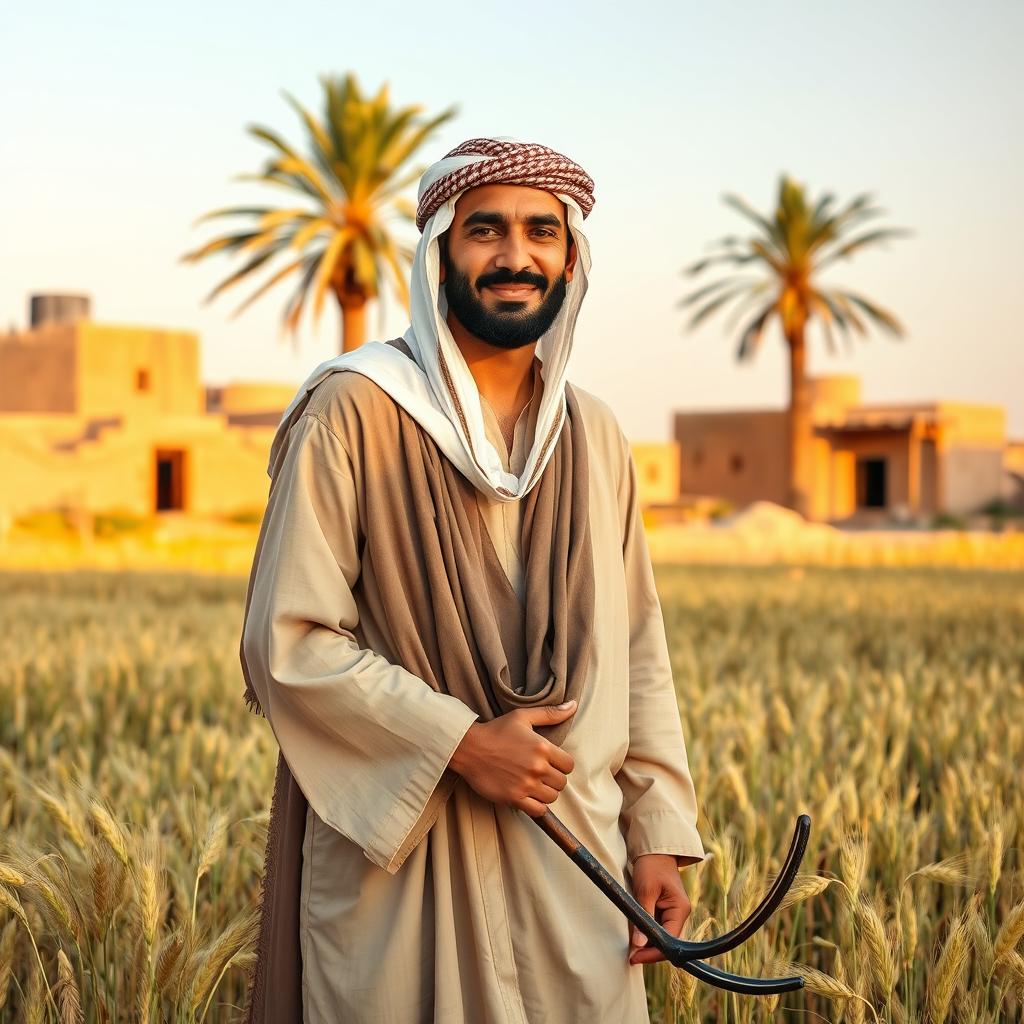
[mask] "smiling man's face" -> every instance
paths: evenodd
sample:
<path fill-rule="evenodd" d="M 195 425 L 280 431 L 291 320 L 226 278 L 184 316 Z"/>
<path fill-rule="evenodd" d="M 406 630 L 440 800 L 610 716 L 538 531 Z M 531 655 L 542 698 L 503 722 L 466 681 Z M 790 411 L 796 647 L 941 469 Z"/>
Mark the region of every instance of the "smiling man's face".
<path fill-rule="evenodd" d="M 548 191 L 515 185 L 487 185 L 468 190 L 456 201 L 453 223 L 442 238 L 440 280 L 444 283 L 450 313 L 474 336 L 499 348 L 514 349 L 535 341 L 551 326 L 564 300 L 567 284 L 572 279 L 577 255 L 576 246 L 570 240 L 564 203 Z"/>

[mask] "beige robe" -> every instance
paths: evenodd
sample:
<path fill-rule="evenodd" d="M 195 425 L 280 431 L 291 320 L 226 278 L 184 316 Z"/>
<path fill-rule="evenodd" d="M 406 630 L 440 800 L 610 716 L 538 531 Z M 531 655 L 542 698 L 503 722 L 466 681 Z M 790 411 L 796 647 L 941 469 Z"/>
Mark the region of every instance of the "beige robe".
<path fill-rule="evenodd" d="M 628 964 L 628 922 L 527 815 L 481 798 L 446 765 L 476 714 L 454 697 L 437 692 L 395 663 L 388 624 L 379 610 L 371 567 L 360 565 L 361 523 L 374 514 L 359 494 L 360 452 L 346 435 L 346 422 L 373 384 L 355 372 L 338 372 L 319 385 L 291 430 L 265 517 L 264 539 L 243 634 L 243 661 L 291 770 L 308 800 L 299 914 L 305 1024 L 568 1024 L 599 1021 L 646 1024 L 648 1017 L 642 967 Z M 619 881 L 629 886 L 632 861 L 644 852 L 704 857 L 663 624 L 636 496 L 636 477 L 627 442 L 606 404 L 576 387 L 588 439 L 591 523 L 596 585 L 594 647 L 582 700 L 564 745 L 576 764 L 552 809 Z M 521 597 L 524 577 L 519 538 L 522 503 L 493 501 L 477 492 L 481 514 L 509 580 Z M 535 361 L 534 396 L 517 422 L 510 456 L 492 408 L 481 401 L 487 432 L 509 471 L 518 473 L 529 451 L 543 384 Z M 430 809 L 451 793 L 429 830 Z"/>

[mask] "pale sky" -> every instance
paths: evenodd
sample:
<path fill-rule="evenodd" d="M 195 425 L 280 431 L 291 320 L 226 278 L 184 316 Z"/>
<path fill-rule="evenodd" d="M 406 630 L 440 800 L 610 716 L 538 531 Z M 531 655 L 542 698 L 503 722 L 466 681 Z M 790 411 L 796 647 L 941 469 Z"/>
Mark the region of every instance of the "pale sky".
<path fill-rule="evenodd" d="M 287 283 L 232 321 L 228 314 L 249 291 L 239 288 L 206 307 L 200 299 L 237 264 L 226 259 L 185 266 L 177 257 L 213 234 L 219 225 L 192 228 L 196 216 L 217 206 L 286 201 L 286 193 L 230 182 L 232 175 L 259 170 L 268 150 L 245 133 L 247 123 L 268 125 L 299 144 L 302 130 L 281 90 L 318 109 L 321 74 L 355 71 L 367 92 L 388 80 L 395 104 L 422 103 L 430 113 L 456 103 L 460 113 L 421 151 L 422 163 L 475 135 L 508 135 L 553 146 L 578 160 L 595 179 L 597 204 L 586 224 L 595 262 L 576 335 L 570 378 L 610 402 L 627 433 L 635 439 L 667 439 L 672 409 L 784 406 L 787 383 L 784 344 L 776 326 L 752 363 L 737 364 L 725 316 L 688 335 L 676 302 L 692 285 L 679 274 L 714 239 L 746 228 L 720 198 L 734 191 L 768 212 L 784 170 L 818 193 L 875 193 L 891 225 L 910 227 L 915 235 L 837 265 L 827 279 L 864 293 L 895 312 L 908 328 L 903 342 L 878 334 L 835 357 L 813 332 L 809 371 L 860 374 L 865 401 L 924 401 L 941 397 L 1003 405 L 1012 437 L 1024 437 L 1024 290 L 1020 283 L 1024 101 L 1024 5 L 1018 2 L 702 3 L 380 3 L 110 3 L 23 5 L 0 15 L 4 57 L 0 65 L 0 327 L 25 326 L 30 292 L 86 292 L 97 320 L 185 328 L 201 333 L 205 380 L 276 379 L 296 383 L 337 349 L 338 315 L 331 304 L 316 331 L 306 320 L 295 350 L 278 332 Z M 393 337 L 405 328 L 405 315 L 395 302 L 381 327 L 371 312 L 371 337 Z"/>

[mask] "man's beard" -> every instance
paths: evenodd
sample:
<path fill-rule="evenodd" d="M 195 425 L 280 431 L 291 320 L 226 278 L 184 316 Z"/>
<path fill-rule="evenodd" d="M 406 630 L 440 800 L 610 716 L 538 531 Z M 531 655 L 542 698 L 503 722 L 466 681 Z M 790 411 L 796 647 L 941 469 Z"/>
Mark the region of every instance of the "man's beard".
<path fill-rule="evenodd" d="M 567 283 L 564 271 L 554 283 L 538 307 L 532 312 L 523 312 L 524 300 L 501 300 L 493 311 L 478 297 L 478 291 L 488 285 L 511 284 L 533 284 L 543 293 L 548 283 L 543 275 L 522 271 L 514 273 L 506 269 L 500 269 L 477 277 L 475 289 L 470 282 L 469 277 L 452 263 L 445 252 L 443 256 L 446 273 L 445 290 L 448 307 L 466 330 L 483 341 L 503 349 L 515 349 L 536 341 L 548 330 L 558 314 L 566 297 Z"/>

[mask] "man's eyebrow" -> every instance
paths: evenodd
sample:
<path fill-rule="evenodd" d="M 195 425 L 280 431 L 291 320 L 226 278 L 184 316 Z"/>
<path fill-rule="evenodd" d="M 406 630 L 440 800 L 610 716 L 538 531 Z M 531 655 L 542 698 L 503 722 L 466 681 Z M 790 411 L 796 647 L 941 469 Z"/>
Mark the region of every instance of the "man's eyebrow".
<path fill-rule="evenodd" d="M 493 211 L 478 210 L 469 215 L 464 221 L 462 227 L 467 228 L 479 225 L 500 226 L 507 226 L 508 220 L 503 213 Z M 552 213 L 527 215 L 524 222 L 529 226 L 552 226 L 558 228 L 562 228 L 562 221 L 558 216 Z"/>
<path fill-rule="evenodd" d="M 544 214 L 537 214 L 531 215 L 526 218 L 526 223 L 531 226 L 551 226 L 561 228 L 562 224 L 561 218 L 551 212 Z"/>

